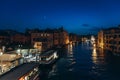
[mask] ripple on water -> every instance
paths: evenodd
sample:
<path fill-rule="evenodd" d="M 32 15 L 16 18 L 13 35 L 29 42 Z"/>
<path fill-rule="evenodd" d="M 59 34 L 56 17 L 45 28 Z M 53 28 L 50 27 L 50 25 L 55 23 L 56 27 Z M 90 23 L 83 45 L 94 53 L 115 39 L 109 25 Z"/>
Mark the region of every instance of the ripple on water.
<path fill-rule="evenodd" d="M 105 54 L 105 55 L 98 52 L 96 53 L 98 54 L 92 55 L 92 51 L 88 46 L 87 48 L 85 47 L 86 45 L 84 47 L 78 46 L 78 49 L 73 50 L 72 54 L 67 54 L 63 56 L 63 57 L 59 59 L 55 65 L 56 65 L 49 74 L 48 76 L 48 80 L 119 80 L 120 78 L 120 71 L 119 73 L 120 69 L 120 57 L 114 57 L 108 54 Z"/>

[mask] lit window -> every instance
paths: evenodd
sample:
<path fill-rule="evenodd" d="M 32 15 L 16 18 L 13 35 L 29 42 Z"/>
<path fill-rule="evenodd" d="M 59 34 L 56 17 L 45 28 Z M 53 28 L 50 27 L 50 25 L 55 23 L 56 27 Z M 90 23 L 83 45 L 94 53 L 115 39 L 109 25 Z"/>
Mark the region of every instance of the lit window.
<path fill-rule="evenodd" d="M 49 34 L 46 35 L 49 36 Z"/>
<path fill-rule="evenodd" d="M 40 35 L 43 36 L 43 34 Z"/>
<path fill-rule="evenodd" d="M 46 36 L 46 33 L 43 35 Z"/>
<path fill-rule="evenodd" d="M 22 77 L 18 80 L 24 80 L 24 77 Z"/>
<path fill-rule="evenodd" d="M 25 80 L 28 80 L 28 77 L 26 75 Z"/>

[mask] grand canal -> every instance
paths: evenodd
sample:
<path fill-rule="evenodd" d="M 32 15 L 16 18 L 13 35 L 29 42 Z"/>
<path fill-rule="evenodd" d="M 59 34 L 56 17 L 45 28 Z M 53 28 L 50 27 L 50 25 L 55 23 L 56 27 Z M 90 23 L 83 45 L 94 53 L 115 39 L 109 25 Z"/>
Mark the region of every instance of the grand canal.
<path fill-rule="evenodd" d="M 89 46 L 91 45 L 83 44 L 75 45 L 70 45 L 65 48 L 62 53 L 62 55 L 58 61 L 50 67 L 44 68 L 42 70 L 43 75 L 42 75 L 40 80 L 119 80 L 120 78 L 120 58 L 119 56 L 115 56 L 112 54 L 102 50 L 102 49 L 94 47 Z"/>

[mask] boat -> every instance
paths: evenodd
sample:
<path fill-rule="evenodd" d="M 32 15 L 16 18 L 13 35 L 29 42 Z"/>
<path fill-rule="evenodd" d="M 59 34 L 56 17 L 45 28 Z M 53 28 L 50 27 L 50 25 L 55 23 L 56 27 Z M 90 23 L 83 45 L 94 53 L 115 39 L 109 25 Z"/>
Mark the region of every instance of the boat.
<path fill-rule="evenodd" d="M 48 51 L 47 51 L 43 53 L 39 56 L 39 63 L 42 64 L 51 64 L 55 62 L 58 58 L 58 55 L 56 50 L 50 50 Z"/>
<path fill-rule="evenodd" d="M 39 65 L 38 63 L 24 63 L 12 69 L 4 74 L 0 76 L 0 80 L 39 80 L 40 79 L 39 74 L 40 74 Z"/>

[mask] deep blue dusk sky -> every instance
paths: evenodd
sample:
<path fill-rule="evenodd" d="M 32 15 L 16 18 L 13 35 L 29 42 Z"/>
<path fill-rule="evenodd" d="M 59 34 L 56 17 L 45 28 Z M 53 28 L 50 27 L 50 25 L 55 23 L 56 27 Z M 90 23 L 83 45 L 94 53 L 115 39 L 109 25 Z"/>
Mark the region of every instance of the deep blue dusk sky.
<path fill-rule="evenodd" d="M 70 32 L 74 32 L 78 34 L 84 33 L 88 33 L 94 31 L 94 32 L 98 30 L 103 27 L 106 27 L 115 26 L 119 24 L 120 24 L 120 0 L 0 0 L 0 28 L 3 29 L 13 29 L 17 30 L 22 31 L 26 28 L 48 28 L 46 27 L 54 28 L 63 25 L 66 30 Z"/>

